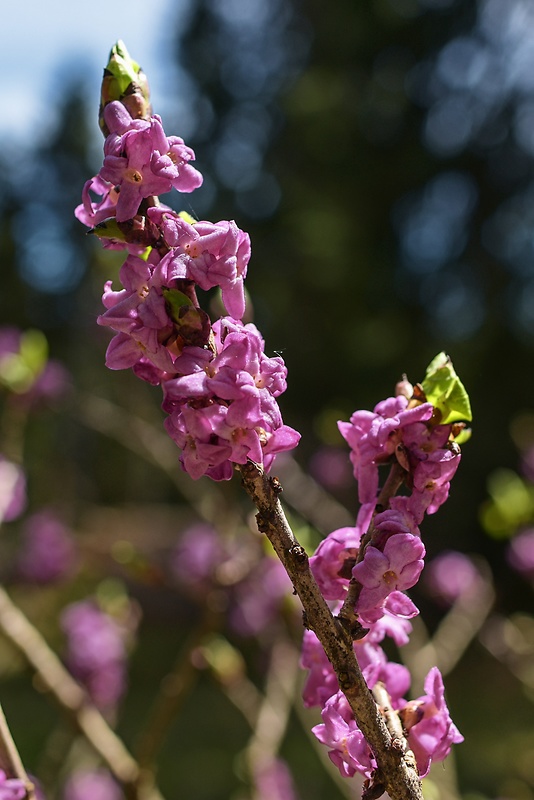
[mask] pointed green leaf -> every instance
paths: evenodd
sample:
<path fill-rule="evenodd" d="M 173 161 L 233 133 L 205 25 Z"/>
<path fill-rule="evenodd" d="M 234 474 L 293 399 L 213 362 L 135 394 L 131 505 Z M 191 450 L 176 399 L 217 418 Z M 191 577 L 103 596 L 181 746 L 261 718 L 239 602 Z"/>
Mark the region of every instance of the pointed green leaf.
<path fill-rule="evenodd" d="M 472 415 L 469 397 L 462 383 L 456 373 L 449 357 L 443 352 L 435 357 L 428 367 L 422 387 L 428 401 L 441 411 L 442 417 L 442 424 L 449 424 L 460 421 L 472 421 Z"/>

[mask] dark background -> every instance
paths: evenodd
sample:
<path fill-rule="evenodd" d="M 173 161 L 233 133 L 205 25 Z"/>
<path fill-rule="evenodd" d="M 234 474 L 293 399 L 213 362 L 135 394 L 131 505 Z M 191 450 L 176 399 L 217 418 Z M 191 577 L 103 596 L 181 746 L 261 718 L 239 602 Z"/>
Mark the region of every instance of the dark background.
<path fill-rule="evenodd" d="M 425 523 L 423 534 L 430 558 L 445 548 L 482 553 L 494 570 L 499 613 L 532 612 L 531 587 L 506 567 L 504 542 L 490 539 L 478 521 L 489 475 L 499 467 L 516 468 L 528 440 L 520 423 L 511 437 L 510 423 L 533 407 L 534 285 L 534 7 L 526 0 L 431 0 L 304 2 L 293 0 L 206 0 L 177 6 L 175 48 L 160 55 L 169 63 L 168 106 L 175 99 L 175 117 L 164 119 L 165 131 L 183 136 L 194 149 L 206 182 L 195 194 L 167 200 L 203 219 L 233 219 L 252 236 L 252 256 L 247 281 L 254 317 L 271 353 L 281 352 L 289 369 L 289 387 L 281 402 L 285 421 L 303 433 L 296 458 L 304 469 L 321 448 L 344 448 L 334 422 L 389 395 L 403 372 L 420 381 L 429 362 L 441 349 L 449 353 L 470 394 L 474 414 L 473 431 L 447 505 Z M 45 412 L 29 428 L 26 451 L 32 506 L 53 502 L 65 509 L 74 527 L 86 530 L 93 509 L 184 506 L 171 479 L 115 441 L 92 430 L 80 409 L 90 394 L 102 397 L 160 426 L 159 393 L 128 374 L 110 373 L 103 365 L 108 333 L 95 325 L 103 282 L 118 273 L 120 255 L 102 251 L 72 216 L 85 180 L 100 168 L 95 156 L 96 111 L 85 104 L 84 75 L 66 74 L 57 98 L 57 125 L 52 137 L 21 156 L 5 151 L 0 161 L 0 253 L 3 281 L 1 323 L 45 330 L 52 355 L 67 365 L 75 388 L 61 414 Z M 524 766 L 533 750 L 532 692 L 475 643 L 446 682 L 455 719 L 468 741 L 456 750 L 461 795 L 532 798 L 534 775 Z M 245 736 L 240 719 L 208 681 L 202 682 L 186 704 L 164 752 L 161 780 L 170 797 L 222 798 L 241 796 L 232 758 Z M 179 607 L 170 614 L 165 596 L 148 602 L 146 589 L 132 581 L 130 589 L 144 608 L 144 621 L 132 667 L 132 692 L 119 723 L 128 741 L 140 723 L 153 685 L 170 665 L 187 621 Z M 10 679 L 7 700 L 20 749 L 34 760 L 54 714 L 44 701 L 29 694 L 27 675 L 18 673 Z M 294 731 L 285 744 L 303 798 L 335 797 L 300 733 Z M 334 492 L 355 514 L 357 505 L 355 486 L 342 485 Z M 435 607 L 415 593 L 432 628 L 439 616 Z M 236 481 L 222 490 L 243 504 Z M 50 600 L 52 609 L 65 600 L 63 594 Z"/>

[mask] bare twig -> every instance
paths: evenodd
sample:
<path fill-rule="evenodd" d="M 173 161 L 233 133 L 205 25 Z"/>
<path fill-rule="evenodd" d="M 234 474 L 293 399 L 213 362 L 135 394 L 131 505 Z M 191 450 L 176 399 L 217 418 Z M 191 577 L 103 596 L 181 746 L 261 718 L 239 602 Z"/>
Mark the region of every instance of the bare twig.
<path fill-rule="evenodd" d="M 294 692 L 299 671 L 298 660 L 298 655 L 293 647 L 286 640 L 276 641 L 273 647 L 264 698 L 259 708 L 253 734 L 247 748 L 247 758 L 251 774 L 255 774 L 263 764 L 271 762 L 277 755 L 287 727 Z"/>
<path fill-rule="evenodd" d="M 309 566 L 307 554 L 297 541 L 287 521 L 278 498 L 282 487 L 276 479 L 269 480 L 258 465 L 251 462 L 240 467 L 244 487 L 258 509 L 257 520 L 259 530 L 267 535 L 286 570 L 303 605 L 307 626 L 314 631 L 322 645 L 335 671 L 340 688 L 344 693 L 352 709 L 356 720 L 375 756 L 379 770 L 378 781 L 383 784 L 392 800 L 422 800 L 422 790 L 414 759 L 410 755 L 404 738 L 400 743 L 392 738 L 374 699 L 365 682 L 354 652 L 352 638 L 341 624 L 335 620 L 314 579 Z"/>
<path fill-rule="evenodd" d="M 489 578 L 480 581 L 476 591 L 460 597 L 445 616 L 435 632 L 433 638 L 429 639 L 423 624 L 419 618 L 413 619 L 414 634 L 402 649 L 403 660 L 409 668 L 416 686 L 421 685 L 430 668 L 435 664 L 444 676 L 451 672 L 463 655 L 469 645 L 481 631 L 492 609 L 495 599 L 495 593 Z"/>
<path fill-rule="evenodd" d="M 220 530 L 221 526 L 231 528 L 236 524 L 235 512 L 223 493 L 213 482 L 206 478 L 193 482 L 190 477 L 180 469 L 178 461 L 179 452 L 175 444 L 164 431 L 125 409 L 104 398 L 86 394 L 78 394 L 72 411 L 83 424 L 116 441 L 129 450 L 165 472 L 182 496 L 201 518 L 211 523 Z"/>
<path fill-rule="evenodd" d="M 8 724 L 1 706 L 0 707 L 0 766 L 9 778 L 17 778 L 22 781 L 26 789 L 26 800 L 36 800 L 35 789 L 33 782 L 29 778 L 24 767 L 17 748 L 11 734 Z"/>
<path fill-rule="evenodd" d="M 132 800 L 162 800 L 159 791 L 153 786 L 151 776 L 141 772 L 139 765 L 130 754 L 121 740 L 109 726 L 105 719 L 89 700 L 87 694 L 75 681 L 41 635 L 20 610 L 12 601 L 6 591 L 0 586 L 0 628 L 5 636 L 24 656 L 37 673 L 44 686 L 53 696 L 62 709 L 66 711 L 119 782 L 123 785 L 126 796 Z"/>
<path fill-rule="evenodd" d="M 206 608 L 205 613 L 196 629 L 192 631 L 182 648 L 171 671 L 162 680 L 145 728 L 139 740 L 136 750 L 138 763 L 143 768 L 153 769 L 155 758 L 157 753 L 164 742 L 168 732 L 185 698 L 193 686 L 198 675 L 198 671 L 193 662 L 192 653 L 200 644 L 203 638 L 217 626 L 217 618 L 212 611 Z"/>

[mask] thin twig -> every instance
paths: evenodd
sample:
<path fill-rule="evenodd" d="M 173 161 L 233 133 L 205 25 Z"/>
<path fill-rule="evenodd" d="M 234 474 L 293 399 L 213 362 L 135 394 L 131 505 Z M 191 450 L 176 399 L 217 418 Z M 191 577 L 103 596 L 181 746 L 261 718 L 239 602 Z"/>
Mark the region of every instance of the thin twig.
<path fill-rule="evenodd" d="M 0 706 L 0 766 L 4 771 L 8 778 L 17 778 L 23 782 L 26 790 L 25 800 L 36 800 L 35 788 L 33 783 L 29 778 L 24 767 L 17 748 L 12 736 L 1 705 Z"/>
<path fill-rule="evenodd" d="M 484 579 L 477 587 L 476 592 L 466 594 L 458 599 L 440 623 L 432 638 L 429 639 L 420 618 L 413 619 L 415 637 L 411 637 L 409 641 L 402 649 L 403 660 L 412 674 L 415 686 L 422 685 L 425 676 L 433 665 L 437 665 L 443 676 L 451 672 L 463 655 L 469 645 L 477 636 L 483 627 L 495 602 L 495 593 L 490 580 Z"/>
<path fill-rule="evenodd" d="M 192 631 L 181 650 L 172 669 L 162 680 L 145 728 L 135 750 L 140 767 L 152 769 L 156 755 L 162 745 L 183 701 L 192 688 L 198 675 L 198 671 L 192 660 L 192 653 L 197 648 L 208 633 L 214 630 L 216 617 L 212 611 L 206 608 L 205 613 L 196 629 Z"/>
<path fill-rule="evenodd" d="M 102 715 L 90 701 L 86 693 L 75 681 L 41 635 L 11 599 L 5 590 L 0 586 L 0 628 L 8 640 L 22 653 L 38 675 L 43 684 L 64 711 L 66 711 L 119 782 L 123 785 L 126 796 L 132 800 L 162 800 L 160 793 L 152 784 L 151 776 L 141 772 L 139 766 L 128 751 L 122 741 L 110 727 Z"/>
<path fill-rule="evenodd" d="M 250 772 L 253 777 L 260 771 L 262 766 L 271 762 L 277 755 L 286 731 L 291 708 L 291 699 L 294 693 L 299 670 L 298 657 L 293 647 L 286 640 L 276 641 L 272 649 L 270 664 L 263 702 L 259 708 L 253 735 L 247 747 L 247 756 Z"/>
<path fill-rule="evenodd" d="M 83 424 L 116 441 L 129 450 L 165 472 L 182 496 L 201 518 L 211 523 L 220 530 L 222 526 L 231 529 L 237 524 L 235 514 L 222 491 L 207 478 L 194 482 L 179 466 L 179 450 L 169 436 L 160 429 L 136 415 L 104 398 L 87 394 L 78 394 L 72 412 Z"/>
<path fill-rule="evenodd" d="M 316 583 L 310 570 L 307 555 L 296 539 L 287 521 L 278 498 L 281 488 L 276 479 L 270 481 L 258 465 L 250 462 L 240 467 L 243 485 L 258 510 L 257 521 L 259 530 L 267 535 L 287 572 L 303 605 L 307 626 L 314 631 L 322 645 L 335 671 L 340 688 L 345 694 L 360 728 L 375 756 L 379 770 L 378 781 L 383 784 L 392 800 L 422 800 L 423 796 L 415 762 L 410 756 L 405 740 L 394 743 L 375 701 L 365 682 L 354 652 L 352 638 L 333 616 Z"/>

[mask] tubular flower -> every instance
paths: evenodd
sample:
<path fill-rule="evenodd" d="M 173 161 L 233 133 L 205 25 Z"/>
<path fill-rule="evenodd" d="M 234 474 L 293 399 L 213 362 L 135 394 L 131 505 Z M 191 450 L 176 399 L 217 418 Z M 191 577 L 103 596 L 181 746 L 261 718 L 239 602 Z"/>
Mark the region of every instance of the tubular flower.
<path fill-rule="evenodd" d="M 464 738 L 453 723 L 445 701 L 443 681 L 438 667 L 433 667 L 429 672 L 424 682 L 425 695 L 405 705 L 401 712 L 402 721 L 408 733 L 408 740 L 416 758 L 418 769 L 421 777 L 427 776 L 432 761 L 442 761 L 447 757 L 453 744 L 462 742 Z"/>
<path fill-rule="evenodd" d="M 367 546 L 363 560 L 353 567 L 352 574 L 363 587 L 359 596 L 356 607 L 356 611 L 367 611 L 377 606 L 394 590 L 403 590 L 412 587 L 417 581 L 424 565 L 425 548 L 420 538 L 411 534 L 394 534 L 386 541 L 383 551 L 373 546 Z"/>

